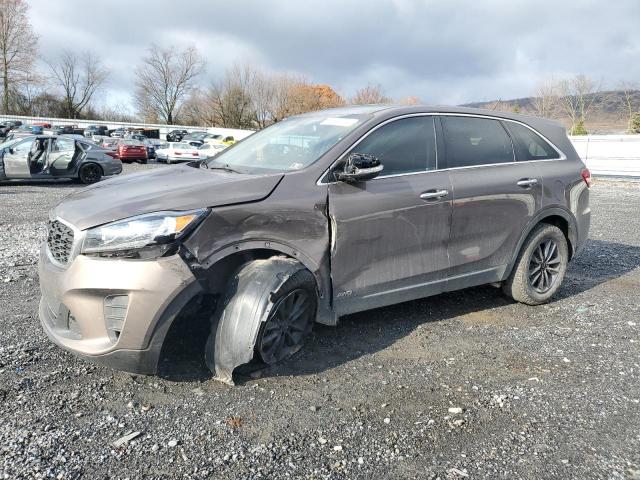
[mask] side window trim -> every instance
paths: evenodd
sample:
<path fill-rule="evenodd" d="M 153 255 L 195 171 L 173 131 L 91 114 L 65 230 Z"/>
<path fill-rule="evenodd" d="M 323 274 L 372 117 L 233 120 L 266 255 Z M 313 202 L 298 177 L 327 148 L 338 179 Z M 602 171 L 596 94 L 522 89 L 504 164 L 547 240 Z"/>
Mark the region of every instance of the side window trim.
<path fill-rule="evenodd" d="M 337 182 L 328 178 L 330 174 L 333 170 L 360 141 L 382 126 L 394 121 L 405 118 L 423 116 L 430 116 L 434 118 L 436 129 L 436 146 L 437 150 L 436 161 L 437 170 L 426 170 L 423 172 L 417 172 L 397 175 L 411 175 L 436 172 L 436 171 L 449 170 L 461 168 L 473 168 L 502 165 L 506 163 L 488 164 L 479 166 L 449 167 L 446 163 L 446 146 L 443 140 L 443 131 L 441 121 L 441 117 L 448 116 L 456 116 L 482 118 L 496 120 L 500 122 L 507 122 L 519 124 L 529 129 L 548 143 L 559 155 L 558 159 L 531 160 L 520 162 L 515 161 L 514 163 L 561 161 L 567 159 L 566 155 L 551 141 L 545 136 L 529 125 L 518 120 L 488 115 L 467 113 L 431 112 L 419 112 L 401 115 L 388 119 L 374 126 L 359 138 L 352 144 L 321 174 L 316 182 L 317 185 L 328 185 Z M 439 167 L 444 164 L 444 168 Z"/>

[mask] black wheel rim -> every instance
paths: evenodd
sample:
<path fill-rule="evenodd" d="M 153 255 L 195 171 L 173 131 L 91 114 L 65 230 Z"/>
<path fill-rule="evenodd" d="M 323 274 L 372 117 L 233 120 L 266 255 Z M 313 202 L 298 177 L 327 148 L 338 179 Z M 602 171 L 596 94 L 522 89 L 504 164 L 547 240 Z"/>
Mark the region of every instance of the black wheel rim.
<path fill-rule="evenodd" d="M 534 290 L 542 294 L 547 293 L 555 284 L 560 273 L 561 265 L 561 258 L 557 242 L 552 239 L 543 239 L 534 250 L 530 258 L 528 274 L 529 283 Z"/>
<path fill-rule="evenodd" d="M 86 183 L 92 183 L 98 180 L 99 179 L 99 175 L 98 166 L 89 164 L 84 167 L 83 168 L 83 178 Z"/>
<path fill-rule="evenodd" d="M 302 289 L 296 289 L 279 300 L 274 307 L 262 330 L 257 349 L 264 362 L 268 364 L 274 364 L 279 362 L 300 349 L 302 345 L 312 319 L 313 311 L 313 303 L 308 292 Z"/>

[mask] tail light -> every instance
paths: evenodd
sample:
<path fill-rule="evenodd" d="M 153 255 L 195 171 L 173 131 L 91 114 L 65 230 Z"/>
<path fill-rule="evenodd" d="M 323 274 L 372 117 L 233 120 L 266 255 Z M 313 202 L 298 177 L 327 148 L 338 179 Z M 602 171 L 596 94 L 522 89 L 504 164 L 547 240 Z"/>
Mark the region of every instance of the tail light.
<path fill-rule="evenodd" d="M 105 154 L 115 159 L 119 157 L 118 156 L 117 152 L 113 151 L 106 151 Z"/>
<path fill-rule="evenodd" d="M 593 184 L 594 183 L 592 179 L 590 171 L 586 168 L 585 168 L 581 170 L 581 175 L 588 188 L 590 188 Z"/>
<path fill-rule="evenodd" d="M 175 152 L 175 155 L 178 156 L 182 155 L 182 153 L 180 152 Z"/>
<path fill-rule="evenodd" d="M 198 156 L 200 155 L 196 152 L 192 152 L 192 156 Z"/>

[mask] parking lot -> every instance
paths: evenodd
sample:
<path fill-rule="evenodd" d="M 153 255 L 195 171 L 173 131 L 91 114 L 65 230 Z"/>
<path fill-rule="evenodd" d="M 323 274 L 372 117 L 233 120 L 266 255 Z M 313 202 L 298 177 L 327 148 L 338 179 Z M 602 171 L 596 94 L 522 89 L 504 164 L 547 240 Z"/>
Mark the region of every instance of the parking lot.
<path fill-rule="evenodd" d="M 176 365 L 169 365 L 176 352 L 169 352 L 161 376 L 135 376 L 86 363 L 52 345 L 41 330 L 37 317 L 38 297 L 37 253 L 50 207 L 82 186 L 68 181 L 0 183 L 0 478 L 138 478 L 142 471 L 147 478 L 562 478 L 640 478 L 640 182 L 598 180 L 592 190 L 592 223 L 590 239 L 583 253 L 571 263 L 563 288 L 553 302 L 536 308 L 512 302 L 488 285 L 344 317 L 337 328 L 317 326 L 306 349 L 282 366 L 241 379 L 235 388 L 213 381 L 201 365 L 178 357 Z M 152 168 L 173 168 L 151 163 L 147 165 L 125 165 L 125 173 Z M 140 433 L 118 447 L 112 443 L 130 432 Z"/>

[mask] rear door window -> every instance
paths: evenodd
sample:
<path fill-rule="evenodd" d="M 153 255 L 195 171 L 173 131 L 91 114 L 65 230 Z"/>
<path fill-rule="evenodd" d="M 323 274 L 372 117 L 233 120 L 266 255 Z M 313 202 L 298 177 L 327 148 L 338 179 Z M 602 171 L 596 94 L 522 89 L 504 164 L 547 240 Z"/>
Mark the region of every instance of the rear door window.
<path fill-rule="evenodd" d="M 436 148 L 434 124 L 433 117 L 425 116 L 420 116 L 397 120 L 381 127 L 370 134 L 354 147 L 353 152 L 372 155 L 378 158 L 384 167 L 381 176 L 434 170 L 436 166 Z"/>
<path fill-rule="evenodd" d="M 531 129 L 523 125 L 513 122 L 504 122 L 510 132 L 513 139 L 516 152 L 516 159 L 519 161 L 524 161 L 554 159 L 560 158 L 558 152 L 546 141 Z"/>
<path fill-rule="evenodd" d="M 514 153 L 510 138 L 500 122 L 492 119 L 456 116 L 442 116 L 442 122 L 446 152 L 446 168 L 478 166 L 514 162 Z"/>

